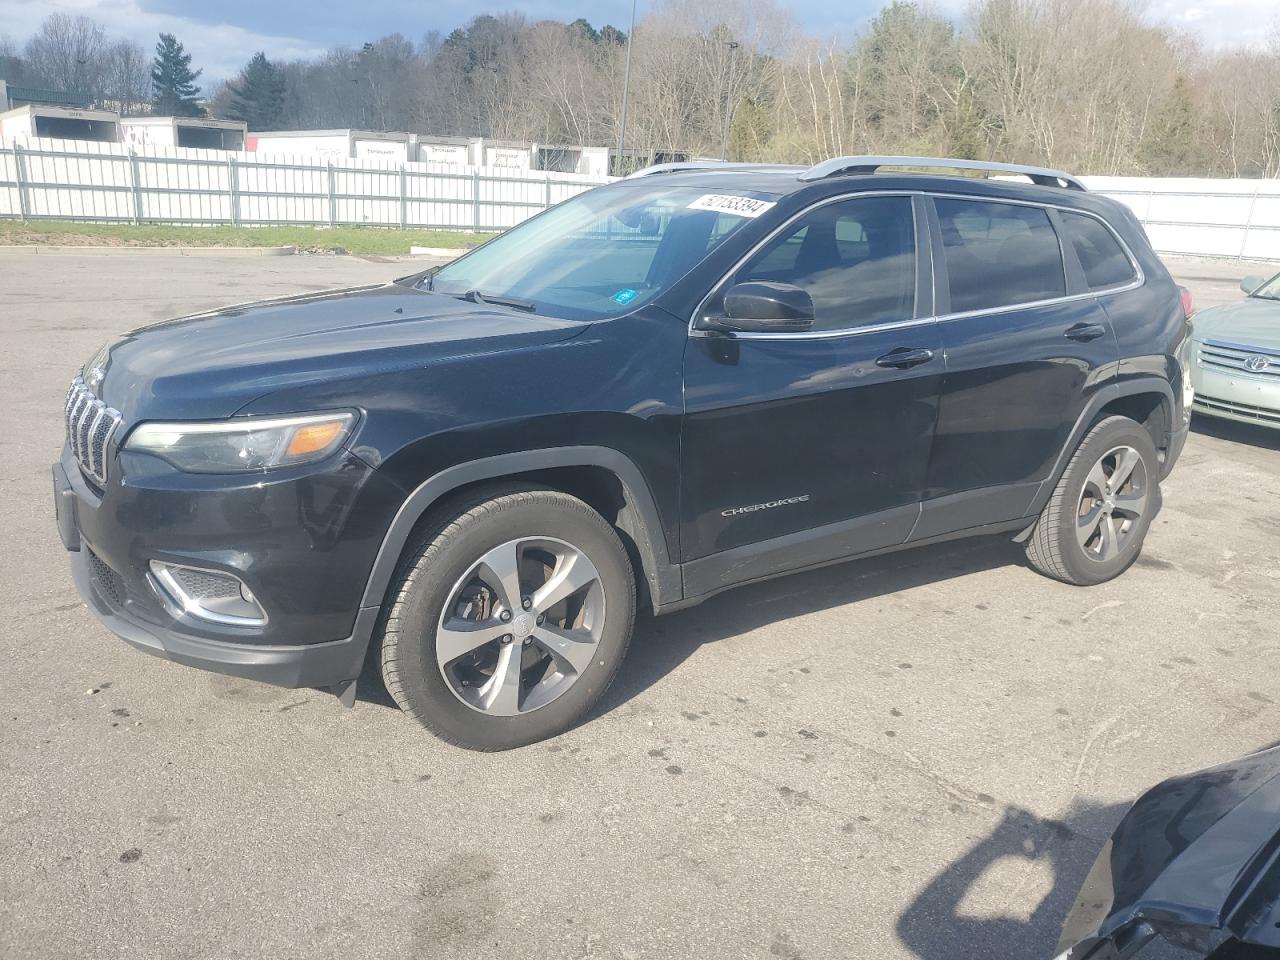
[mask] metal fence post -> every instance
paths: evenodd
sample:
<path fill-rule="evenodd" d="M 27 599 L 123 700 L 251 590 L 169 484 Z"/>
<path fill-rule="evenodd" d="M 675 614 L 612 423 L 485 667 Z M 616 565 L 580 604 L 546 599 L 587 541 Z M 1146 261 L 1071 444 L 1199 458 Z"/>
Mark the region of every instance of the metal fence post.
<path fill-rule="evenodd" d="M 137 155 L 131 147 L 128 152 L 130 172 L 130 181 L 133 203 L 133 222 L 139 225 L 142 221 L 142 202 L 140 184 L 140 173 Z"/>
<path fill-rule="evenodd" d="M 327 162 L 329 221 L 330 227 L 335 227 L 337 220 L 336 179 L 335 170 L 332 162 Z"/>
<path fill-rule="evenodd" d="M 1238 259 L 1243 261 L 1245 257 L 1250 227 L 1251 227 L 1259 191 L 1261 185 L 1255 184 L 1255 188 L 1250 203 L 1243 230 L 1240 251 Z"/>
<path fill-rule="evenodd" d="M 240 217 L 238 183 L 238 166 L 234 155 L 228 157 L 228 177 L 229 211 L 232 224 L 237 227 L 240 223 Z"/>
<path fill-rule="evenodd" d="M 544 208 L 545 209 L 549 208 L 552 204 L 552 182 L 550 173 L 548 171 L 545 183 Z"/>
<path fill-rule="evenodd" d="M 407 179 L 405 167 L 402 163 L 399 168 L 399 220 L 401 229 L 407 228 Z"/>
<path fill-rule="evenodd" d="M 20 146 L 14 141 L 13 149 L 19 206 L 20 219 L 24 222 L 29 218 L 29 199 L 27 191 L 27 179 L 24 160 Z"/>
<path fill-rule="evenodd" d="M 481 217 L 480 206 L 480 178 L 479 167 L 473 168 L 472 185 L 473 227 L 473 232 L 479 233 L 480 229 Z"/>

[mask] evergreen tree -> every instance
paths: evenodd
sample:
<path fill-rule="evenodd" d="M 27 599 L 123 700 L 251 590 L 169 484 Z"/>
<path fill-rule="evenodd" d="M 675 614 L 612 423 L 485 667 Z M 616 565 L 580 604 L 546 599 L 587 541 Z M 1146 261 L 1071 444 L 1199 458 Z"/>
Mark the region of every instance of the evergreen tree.
<path fill-rule="evenodd" d="M 195 101 L 201 90 L 195 84 L 202 71 L 190 70 L 191 56 L 172 34 L 161 33 L 151 71 L 154 114 L 162 116 L 200 116 L 202 111 Z"/>
<path fill-rule="evenodd" d="M 263 52 L 257 52 L 242 70 L 237 82 L 228 85 L 232 96 L 232 102 L 228 114 L 229 118 L 246 122 L 251 130 L 269 130 L 278 129 L 283 125 L 286 83 L 284 72 L 268 60 Z"/>

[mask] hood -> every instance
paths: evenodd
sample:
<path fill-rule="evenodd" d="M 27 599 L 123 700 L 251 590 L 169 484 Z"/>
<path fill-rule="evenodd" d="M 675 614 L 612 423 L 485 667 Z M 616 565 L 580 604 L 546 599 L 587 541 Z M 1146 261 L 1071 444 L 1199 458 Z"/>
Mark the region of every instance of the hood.
<path fill-rule="evenodd" d="M 1201 341 L 1207 338 L 1267 349 L 1280 350 L 1280 301 L 1251 297 L 1232 303 L 1208 308 L 1195 314 L 1192 321 L 1194 339 Z"/>
<path fill-rule="evenodd" d="M 1140 798 L 1127 813 L 1095 863 L 1066 922 L 1060 947 L 1064 957 L 1124 956 L 1158 934 L 1171 941 L 1207 953 L 1229 937 L 1258 946 L 1280 947 L 1280 761 L 1280 746 L 1228 764 L 1164 782 Z"/>
<path fill-rule="evenodd" d="M 127 423 L 147 419 L 212 419 L 230 416 L 253 400 L 282 389 L 422 366 L 461 356 L 530 347 L 568 338 L 588 325 L 469 302 L 392 283 L 247 304 L 159 323 L 133 331 L 109 347 L 105 357 L 84 374 L 104 402 L 120 411 Z"/>

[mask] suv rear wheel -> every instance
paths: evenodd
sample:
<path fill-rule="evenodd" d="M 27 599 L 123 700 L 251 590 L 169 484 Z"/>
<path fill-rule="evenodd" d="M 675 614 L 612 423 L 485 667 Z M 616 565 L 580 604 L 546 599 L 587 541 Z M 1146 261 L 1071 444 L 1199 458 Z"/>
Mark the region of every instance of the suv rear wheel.
<path fill-rule="evenodd" d="M 1096 585 L 1118 576 L 1138 558 L 1146 534 L 1160 504 L 1158 455 L 1146 428 L 1128 418 L 1113 415 L 1097 423 L 1081 442 L 1038 520 L 1025 549 L 1032 566 L 1044 575 L 1075 585 Z"/>
<path fill-rule="evenodd" d="M 475 750 L 499 750 L 525 745 L 556 735 L 574 724 L 598 701 L 622 662 L 631 634 L 635 605 L 633 572 L 625 549 L 611 526 L 583 501 L 558 491 L 507 487 L 476 496 L 436 521 L 402 563 L 391 597 L 382 633 L 381 663 L 384 682 L 399 706 L 442 739 Z"/>

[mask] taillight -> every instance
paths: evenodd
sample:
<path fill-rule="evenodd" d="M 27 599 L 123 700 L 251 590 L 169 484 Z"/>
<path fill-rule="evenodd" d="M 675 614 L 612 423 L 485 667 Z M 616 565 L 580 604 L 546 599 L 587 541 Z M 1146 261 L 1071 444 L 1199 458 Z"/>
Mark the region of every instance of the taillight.
<path fill-rule="evenodd" d="M 1182 307 L 1187 320 L 1191 319 L 1195 312 L 1195 307 L 1193 295 L 1188 288 L 1179 286 Z"/>

